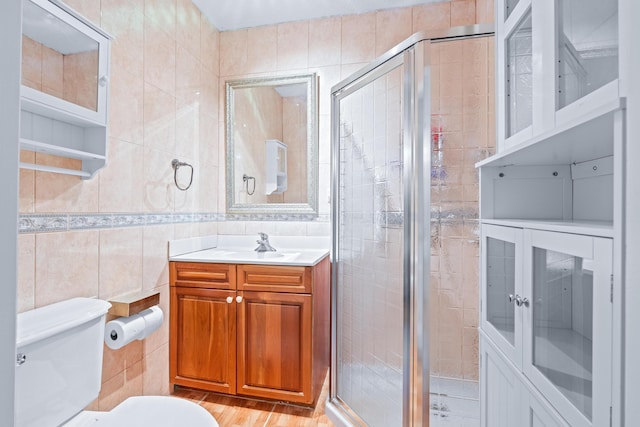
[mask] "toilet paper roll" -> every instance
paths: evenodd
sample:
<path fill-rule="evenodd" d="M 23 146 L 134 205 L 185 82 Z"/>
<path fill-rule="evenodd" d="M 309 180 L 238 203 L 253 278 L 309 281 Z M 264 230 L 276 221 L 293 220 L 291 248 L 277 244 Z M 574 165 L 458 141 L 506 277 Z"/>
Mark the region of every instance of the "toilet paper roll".
<path fill-rule="evenodd" d="M 160 328 L 163 322 L 163 312 L 159 306 L 154 306 L 133 316 L 117 318 L 107 323 L 105 329 L 105 342 L 110 349 L 118 349 L 131 342 L 136 339 L 140 340 L 144 339 L 153 332 Z"/>
<path fill-rule="evenodd" d="M 145 322 L 145 327 L 143 333 L 139 339 L 143 339 L 149 336 L 153 332 L 160 328 L 163 322 L 163 312 L 159 306 L 154 306 L 150 308 L 145 310 L 140 313 Z"/>
<path fill-rule="evenodd" d="M 127 317 L 121 317 L 108 322 L 107 323 L 105 329 L 105 342 L 110 349 L 119 349 L 132 341 L 141 337 L 145 329 L 145 320 L 140 314 Z"/>

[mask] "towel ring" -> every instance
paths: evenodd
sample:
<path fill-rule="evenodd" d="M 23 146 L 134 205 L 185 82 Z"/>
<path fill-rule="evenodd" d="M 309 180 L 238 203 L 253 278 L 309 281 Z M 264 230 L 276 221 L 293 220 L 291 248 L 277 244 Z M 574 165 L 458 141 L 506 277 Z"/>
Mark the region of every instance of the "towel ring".
<path fill-rule="evenodd" d="M 188 190 L 191 186 L 193 181 L 193 167 L 192 165 L 185 162 L 181 162 L 177 159 L 173 159 L 171 163 L 172 166 L 174 170 L 174 182 L 176 186 L 179 190 L 184 191 Z M 177 179 L 177 173 L 178 169 L 183 166 L 186 166 L 190 168 L 190 179 L 188 184 L 186 187 L 182 187 L 178 184 Z"/>
<path fill-rule="evenodd" d="M 247 193 L 249 195 L 253 195 L 255 191 L 256 181 L 255 177 L 251 176 L 246 175 L 248 174 L 243 174 L 243 183 L 246 187 Z M 252 182 L 253 183 L 252 190 L 249 190 L 249 182 Z"/>

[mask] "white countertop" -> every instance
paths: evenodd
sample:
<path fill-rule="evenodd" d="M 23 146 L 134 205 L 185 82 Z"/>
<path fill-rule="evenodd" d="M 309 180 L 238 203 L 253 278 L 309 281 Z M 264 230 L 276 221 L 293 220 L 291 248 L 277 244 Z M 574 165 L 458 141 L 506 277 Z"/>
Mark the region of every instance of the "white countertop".
<path fill-rule="evenodd" d="M 257 236 L 242 236 L 222 235 L 217 237 L 214 247 L 200 247 L 212 244 L 215 239 L 198 238 L 198 242 L 206 242 L 202 245 L 196 244 L 190 239 L 185 239 L 181 241 L 174 241 L 169 243 L 169 261 L 218 263 L 276 265 L 297 266 L 312 266 L 316 264 L 329 254 L 329 239 L 324 237 L 282 237 L 274 236 L 269 239 L 272 246 L 276 248 L 276 252 L 255 252 Z M 180 253 L 186 249 L 187 253 Z"/>

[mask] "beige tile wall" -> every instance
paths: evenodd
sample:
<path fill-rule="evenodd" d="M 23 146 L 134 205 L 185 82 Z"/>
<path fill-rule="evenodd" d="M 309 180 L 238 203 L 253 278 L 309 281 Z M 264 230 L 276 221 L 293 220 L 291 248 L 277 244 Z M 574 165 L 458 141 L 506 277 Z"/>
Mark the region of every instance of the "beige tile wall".
<path fill-rule="evenodd" d="M 84 181 L 76 177 L 23 170 L 20 174 L 20 213 L 57 213 L 216 212 L 218 181 L 218 112 L 219 34 L 189 0 L 68 0 L 69 4 L 114 36 L 111 55 L 108 162 L 93 180 Z M 215 223 L 205 223 L 25 234 L 19 235 L 19 270 L 18 309 L 22 311 L 76 296 L 100 297 L 104 299 L 140 289 L 155 289 L 161 291 L 161 304 L 168 315 L 167 240 L 216 233 Z M 168 322 L 166 318 L 163 327 L 143 342 L 135 342 L 116 351 L 105 348 L 102 392 L 91 408 L 108 410 L 130 395 L 168 394 Z M 55 58 L 37 61 L 28 56 L 34 67 L 24 67 L 30 80 L 39 79 L 40 84 L 48 87 L 63 77 L 50 64 Z M 195 166 L 194 185 L 188 192 L 175 189 L 171 162 L 174 157 Z M 23 152 L 23 159 L 70 165 L 77 161 Z M 87 94 L 83 89 L 72 94 L 76 98 Z M 73 58 L 80 64 L 84 58 Z"/>
<path fill-rule="evenodd" d="M 320 213 L 329 218 L 330 87 L 416 31 L 492 20 L 492 0 L 460 0 L 360 15 L 306 21 L 220 33 L 212 27 L 189 0 L 67 0 L 71 6 L 115 37 L 112 46 L 110 82 L 108 165 L 92 180 L 84 181 L 75 177 L 20 170 L 20 213 L 113 212 L 224 212 L 224 80 L 257 75 L 315 71 L 320 77 Z M 95 296 L 106 298 L 137 289 L 159 289 L 163 308 L 168 314 L 168 277 L 165 246 L 167 240 L 216 233 L 251 234 L 261 231 L 284 235 L 330 235 L 329 222 L 233 222 L 170 225 L 19 235 L 19 312 L 74 296 Z M 133 394 L 168 394 L 168 323 L 166 318 L 162 329 L 143 342 L 135 342 L 116 352 L 105 348 L 102 392 L 91 408 L 107 410 Z M 174 157 L 192 163 L 196 170 L 193 188 L 185 193 L 175 189 L 170 162 Z M 34 156 L 69 168 L 69 161 L 23 152 L 24 160 L 33 161 Z"/>
<path fill-rule="evenodd" d="M 284 224 L 270 222 L 252 223 L 251 227 L 270 233 L 293 234 L 293 230 L 306 229 L 306 234 L 328 235 L 330 231 L 327 221 L 330 212 L 329 201 L 330 173 L 330 88 L 415 32 L 446 28 L 458 25 L 493 22 L 493 0 L 456 0 L 350 16 L 334 17 L 224 32 L 220 34 L 220 93 L 224 92 L 225 80 L 256 76 L 316 72 L 319 77 L 319 212 L 326 222 L 320 223 L 304 223 L 288 222 Z M 241 223 L 225 223 L 219 227 L 220 234 L 246 232 L 246 225 Z M 221 167 L 219 182 L 219 212 L 225 210 L 224 172 Z M 219 130 L 224 131 L 224 114 L 220 114 Z M 221 95 L 219 111 L 224 112 L 224 97 Z M 219 155 L 224 157 L 224 148 L 221 143 Z"/>
<path fill-rule="evenodd" d="M 433 150 L 436 175 L 432 181 L 432 209 L 440 212 L 440 221 L 432 221 L 431 301 L 436 301 L 431 313 L 431 349 L 430 360 L 432 372 L 442 376 L 478 380 L 478 294 L 479 286 L 478 265 L 478 178 L 474 164 L 494 151 L 495 143 L 494 119 L 495 115 L 493 74 L 493 37 L 434 44 L 432 50 L 432 128 L 442 134 L 442 144 Z"/>

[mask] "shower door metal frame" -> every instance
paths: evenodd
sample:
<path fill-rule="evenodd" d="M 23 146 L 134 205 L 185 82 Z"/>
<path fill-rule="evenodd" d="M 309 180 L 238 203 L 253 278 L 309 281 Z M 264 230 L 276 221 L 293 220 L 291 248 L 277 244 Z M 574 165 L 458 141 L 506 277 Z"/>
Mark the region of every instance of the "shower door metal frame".
<path fill-rule="evenodd" d="M 359 71 L 332 87 L 331 94 L 332 147 L 331 176 L 332 255 L 335 262 L 338 252 L 340 146 L 339 106 L 340 100 L 395 68 L 404 64 L 402 113 L 403 119 L 403 154 L 404 240 L 403 255 L 403 404 L 402 427 L 429 426 L 429 302 L 430 244 L 431 127 L 430 54 L 431 44 L 435 42 L 489 36 L 494 34 L 493 25 L 483 24 L 458 27 L 431 33 L 417 33 L 390 50 Z M 331 279 L 331 357 L 330 390 L 327 406 L 339 414 L 345 423 L 366 424 L 337 395 L 337 287 L 338 271 L 334 266 Z"/>

